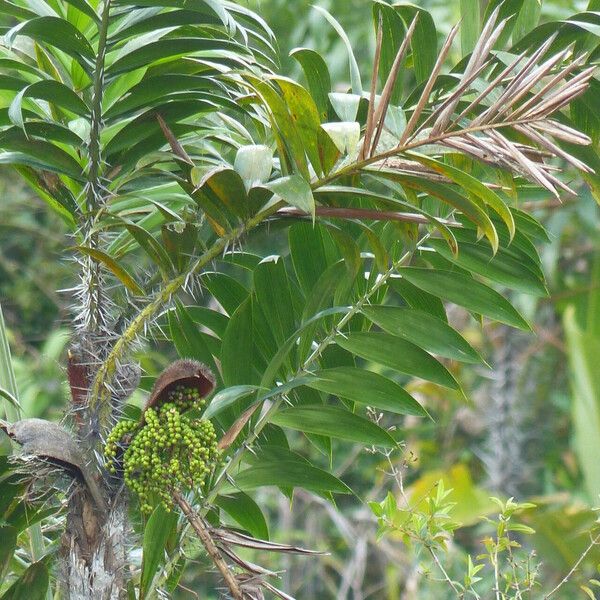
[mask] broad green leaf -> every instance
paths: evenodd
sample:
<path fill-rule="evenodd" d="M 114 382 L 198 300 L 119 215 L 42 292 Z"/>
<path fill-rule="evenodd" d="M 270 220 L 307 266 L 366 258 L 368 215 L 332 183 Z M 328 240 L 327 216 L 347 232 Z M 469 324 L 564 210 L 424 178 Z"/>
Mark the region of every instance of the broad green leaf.
<path fill-rule="evenodd" d="M 15 127 L 0 132 L 0 148 L 11 151 L 0 155 L 3 163 L 17 165 L 27 165 L 67 175 L 78 181 L 82 180 L 83 174 L 81 166 L 74 157 L 54 144 L 39 139 L 27 138 L 20 128 Z M 67 134 L 74 135 L 66 129 Z M 76 143 L 81 144 L 81 139 Z"/>
<path fill-rule="evenodd" d="M 513 37 L 513 43 L 515 43 L 524 37 L 537 26 L 540 17 L 542 5 L 542 0 L 524 0 L 522 6 L 515 23 L 512 35 Z"/>
<path fill-rule="evenodd" d="M 252 307 L 250 299 L 246 299 L 235 311 L 231 317 L 222 342 L 221 359 L 221 368 L 224 382 L 227 387 L 238 385 L 252 384 L 257 380 L 253 366 L 254 348 L 253 334 Z"/>
<path fill-rule="evenodd" d="M 525 212 L 515 208 L 510 208 L 517 227 L 520 231 L 535 240 L 546 243 L 551 241 L 547 232 L 543 226 L 532 216 Z"/>
<path fill-rule="evenodd" d="M 187 306 L 186 309 L 193 321 L 211 330 L 217 337 L 222 338 L 225 332 L 229 320 L 228 317 L 219 311 L 202 306 Z"/>
<path fill-rule="evenodd" d="M 12 44 L 17 36 L 27 36 L 38 42 L 49 44 L 80 61 L 82 67 L 89 71 L 91 67 L 91 62 L 95 57 L 95 52 L 85 36 L 69 22 L 61 18 L 52 16 L 41 16 L 27 21 L 12 28 L 6 35 L 7 43 Z"/>
<path fill-rule="evenodd" d="M 318 144 L 318 133 L 320 125 L 320 119 L 318 109 L 313 99 L 307 90 L 289 78 L 279 77 L 273 77 L 280 88 L 289 113 L 296 126 L 299 136 L 305 151 L 316 173 L 322 173 Z"/>
<path fill-rule="evenodd" d="M 351 155 L 357 148 L 360 137 L 360 124 L 357 122 L 333 122 L 331 123 L 324 123 L 320 126 L 329 136 L 341 154 L 346 154 Z"/>
<path fill-rule="evenodd" d="M 87 106 L 80 97 L 69 88 L 63 84 L 52 80 L 44 80 L 32 84 L 22 89 L 15 97 L 11 103 L 8 112 L 9 117 L 12 122 L 20 128 L 24 128 L 23 109 L 23 100 L 27 98 L 33 98 L 47 101 L 52 105 L 59 106 L 81 116 L 88 116 L 89 110 Z"/>
<path fill-rule="evenodd" d="M 203 418 L 209 419 L 219 414 L 223 411 L 237 403 L 239 400 L 248 396 L 263 388 L 255 385 L 236 385 L 234 386 L 228 387 L 216 393 L 203 413 Z"/>
<path fill-rule="evenodd" d="M 443 257 L 468 271 L 473 272 L 493 281 L 514 289 L 539 297 L 546 297 L 548 292 L 544 284 L 526 262 L 520 261 L 501 249 L 494 255 L 483 244 L 461 243 L 457 255 L 453 255 L 440 240 L 429 240 L 428 244 L 436 250 Z"/>
<path fill-rule="evenodd" d="M 248 296 L 248 290 L 238 281 L 229 275 L 219 272 L 203 274 L 202 283 L 223 308 L 228 315 L 232 315 L 238 307 Z"/>
<path fill-rule="evenodd" d="M 354 414 L 343 408 L 332 406 L 298 406 L 278 411 L 270 421 L 277 425 L 297 430 L 306 433 L 318 434 L 367 445 L 374 445 L 386 447 L 394 447 L 398 444 L 386 431 L 371 421 Z"/>
<path fill-rule="evenodd" d="M 49 574 L 45 559 L 32 564 L 25 571 L 11 586 L 2 596 L 1 600 L 45 600 L 49 582 Z"/>
<path fill-rule="evenodd" d="M 308 223 L 298 223 L 290 227 L 288 233 L 288 240 L 292 262 L 299 283 L 306 295 L 310 294 L 322 274 L 327 268 L 328 264 L 323 237 L 325 232 L 321 225 L 312 226 Z"/>
<path fill-rule="evenodd" d="M 335 30 L 342 40 L 346 48 L 348 54 L 351 85 L 353 94 L 360 96 L 363 90 L 360 73 L 360 70 L 354 54 L 351 41 L 340 24 L 328 11 L 321 7 L 315 5 L 314 8 L 326 18 L 326 19 Z"/>
<path fill-rule="evenodd" d="M 145 296 L 144 291 L 124 267 L 118 264 L 115 259 L 114 259 L 103 251 L 93 248 L 82 246 L 77 246 L 76 249 L 84 254 L 88 255 L 105 265 L 123 284 L 128 289 L 133 293 L 139 296 Z"/>
<path fill-rule="evenodd" d="M 154 510 L 147 523 L 144 529 L 142 562 L 140 584 L 140 600 L 143 600 L 154 587 L 152 584 L 153 580 L 165 558 L 167 542 L 174 532 L 177 525 L 177 514 L 174 512 L 168 512 L 159 504 Z"/>
<path fill-rule="evenodd" d="M 399 414 L 405 414 L 426 417 L 427 413 L 415 399 L 399 385 L 393 381 L 383 376 L 365 369 L 360 369 L 352 367 L 338 367 L 315 372 L 313 380 L 307 384 L 311 388 L 341 397 L 359 404 Z"/>
<path fill-rule="evenodd" d="M 417 83 L 425 82 L 429 77 L 437 60 L 437 34 L 436 29 L 432 15 L 427 11 L 412 4 L 401 2 L 393 5 L 403 19 L 407 28 L 416 16 L 418 18 L 411 42 L 411 46 L 414 69 Z"/>
<path fill-rule="evenodd" d="M 375 362 L 411 376 L 424 379 L 452 389 L 459 389 L 459 385 L 449 371 L 440 363 L 429 354 L 414 344 L 396 336 L 385 333 L 369 332 L 350 332 L 352 333 L 336 336 L 336 343 L 346 350 L 367 360 Z"/>
<path fill-rule="evenodd" d="M 150 258 L 161 270 L 166 279 L 169 274 L 173 272 L 173 264 L 162 244 L 157 240 L 144 228 L 134 223 L 122 219 L 121 221 L 131 235 Z"/>
<path fill-rule="evenodd" d="M 107 72 L 112 76 L 150 65 L 154 62 L 181 56 L 194 56 L 194 54 L 202 52 L 206 55 L 215 50 L 213 58 L 218 62 L 220 58 L 225 58 L 227 51 L 231 50 L 235 52 L 239 47 L 236 43 L 219 38 L 213 39 L 206 37 L 181 37 L 160 39 L 144 45 L 129 52 L 118 58 L 108 67 Z"/>
<path fill-rule="evenodd" d="M 400 277 L 392 277 L 390 281 L 390 287 L 396 291 L 407 305 L 417 310 L 425 311 L 437 318 L 447 323 L 447 317 L 443 303 L 439 297 L 433 294 L 426 292 L 410 283 L 406 278 Z"/>
<path fill-rule="evenodd" d="M 380 55 L 379 78 L 382 86 L 384 85 L 391 70 L 394 61 L 401 44 L 404 39 L 406 30 L 404 23 L 396 10 L 386 2 L 380 0 L 376 0 L 373 4 L 373 17 L 375 28 L 377 31 L 380 17 L 382 26 L 382 41 Z M 402 90 L 400 85 L 396 85 L 393 90 L 391 99 L 392 103 L 396 103 L 400 102 Z"/>
<path fill-rule="evenodd" d="M 297 128 L 282 97 L 269 82 L 262 81 L 250 76 L 245 76 L 253 85 L 259 95 L 268 108 L 273 131 L 276 135 L 277 142 L 280 158 L 284 161 L 281 167 L 284 175 L 294 172 L 298 172 L 305 177 L 310 177 L 304 147 Z"/>
<path fill-rule="evenodd" d="M 248 145 L 239 148 L 235 157 L 234 168 L 244 182 L 245 187 L 247 192 L 253 187 L 267 182 L 271 174 L 273 158 L 273 151 L 268 146 L 262 145 Z"/>
<path fill-rule="evenodd" d="M 511 240 L 515 232 L 515 224 L 513 216 L 507 205 L 504 202 L 497 194 L 474 177 L 463 171 L 457 168 L 428 157 L 414 153 L 410 153 L 411 157 L 454 181 L 466 190 L 479 198 L 499 215 L 507 226 Z M 493 246 L 495 251 L 498 249 Z"/>
<path fill-rule="evenodd" d="M 362 312 L 372 321 L 386 332 L 403 338 L 432 353 L 448 358 L 470 363 L 481 363 L 482 359 L 460 334 L 445 322 L 424 311 L 399 307 L 370 305 L 363 307 Z"/>
<path fill-rule="evenodd" d="M 307 81 L 310 92 L 319 112 L 321 121 L 326 121 L 328 112 L 328 94 L 331 88 L 331 83 L 329 71 L 326 62 L 316 51 L 306 48 L 295 48 L 289 54 L 300 63 Z"/>
<path fill-rule="evenodd" d="M 457 209 L 482 230 L 490 242 L 491 247 L 496 249 L 499 243 L 497 231 L 480 200 L 474 200 L 465 196 L 449 186 L 420 177 L 406 175 L 390 169 L 379 168 L 375 169 L 369 169 L 369 173 L 375 176 L 396 181 L 410 190 L 426 193 Z"/>
<path fill-rule="evenodd" d="M 138 82 L 136 78 L 131 82 L 135 84 L 127 90 L 124 94 L 104 112 L 105 121 L 109 122 L 141 110 L 163 103 L 165 98 L 176 100 L 186 97 L 192 98 L 200 96 L 193 93 L 200 90 L 211 91 L 215 83 L 208 78 L 200 76 L 173 74 L 165 74 L 147 77 Z M 127 76 L 123 76 L 123 86 L 127 85 Z M 170 13 L 162 13 L 163 20 Z M 189 96 L 183 96 L 186 92 Z"/>
<path fill-rule="evenodd" d="M 226 167 L 216 167 L 203 176 L 200 180 L 195 180 L 194 170 L 192 173 L 192 181 L 202 195 L 203 199 L 208 200 L 219 209 L 226 207 L 234 214 L 240 217 L 248 216 L 248 208 L 245 184 L 241 176 L 236 170 Z"/>
<path fill-rule="evenodd" d="M 282 460 L 261 460 L 260 464 L 256 464 L 234 476 L 235 487 L 244 490 L 250 490 L 266 486 L 289 487 L 299 487 L 318 492 L 328 492 L 346 494 L 352 493 L 349 487 L 336 477 L 325 471 L 303 461 L 286 459 Z"/>
<path fill-rule="evenodd" d="M 264 516 L 261 510 L 254 500 L 247 494 L 242 492 L 227 496 L 221 495 L 215 500 L 215 504 L 224 510 L 230 516 L 242 527 L 246 530 L 254 537 L 258 539 L 265 540 L 269 540 L 269 533 L 267 524 Z"/>
<path fill-rule="evenodd" d="M 254 288 L 257 300 L 264 314 L 267 318 L 269 326 L 277 343 L 282 344 L 296 329 L 292 297 L 288 277 L 282 257 L 271 257 L 262 261 L 254 271 Z"/>
<path fill-rule="evenodd" d="M 315 220 L 315 202 L 311 188 L 308 182 L 302 176 L 296 175 L 287 176 L 270 182 L 264 186 L 282 199 L 286 203 L 310 214 Z"/>
<path fill-rule="evenodd" d="M 474 2 L 471 0 L 460 0 L 460 9 L 461 19 L 460 26 L 461 49 L 463 57 L 469 54 L 473 51 L 479 36 L 481 30 L 480 15 L 480 7 L 479 2 Z"/>
<path fill-rule="evenodd" d="M 414 285 L 427 292 L 463 307 L 472 312 L 483 315 L 500 322 L 525 330 L 529 330 L 530 326 L 509 302 L 495 290 L 463 274 L 456 272 L 410 267 L 399 268 L 399 273 Z"/>

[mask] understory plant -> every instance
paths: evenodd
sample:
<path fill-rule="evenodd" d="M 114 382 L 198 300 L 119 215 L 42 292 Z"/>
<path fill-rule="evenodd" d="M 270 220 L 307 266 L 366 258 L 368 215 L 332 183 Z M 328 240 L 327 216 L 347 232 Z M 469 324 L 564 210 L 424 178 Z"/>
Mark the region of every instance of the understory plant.
<path fill-rule="evenodd" d="M 347 44 L 350 84 L 341 88 L 332 84 L 325 58 L 307 47 L 291 52 L 304 72 L 305 85 L 278 73 L 274 34 L 260 16 L 229 0 L 18 0 L 0 5 L 6 19 L 0 51 L 0 162 L 11 165 L 71 230 L 72 244 L 63 253 L 74 260 L 72 327 L 67 372 L 71 396 L 62 425 L 18 414 L 18 393 L 7 372 L 0 381 L 8 405 L 4 429 L 14 443 L 14 456 L 0 465 L 13 493 L 3 516 L 8 551 L 2 553 L 7 598 L 29 591 L 30 598 L 146 598 L 174 591 L 199 541 L 232 598 L 291 597 L 278 587 L 277 574 L 246 559 L 242 549 L 308 555 L 314 551 L 269 541 L 265 516 L 252 495 L 260 487 L 275 486 L 291 499 L 295 489 L 309 490 L 332 504 L 354 491 L 332 471 L 334 462 L 353 443 L 394 455 L 403 439 L 406 417 L 433 418 L 437 407 L 410 390 L 415 381 L 461 398 L 461 372 L 483 359 L 447 318 L 448 305 L 460 306 L 477 321 L 488 319 L 528 331 L 530 325 L 510 301 L 507 289 L 543 297 L 547 292 L 536 244 L 545 240 L 545 230 L 519 203 L 538 189 L 555 198 L 574 193 L 562 174 L 567 165 L 582 175 L 597 194 L 597 153 L 585 129 L 595 108 L 582 100 L 594 84 L 595 37 L 600 18 L 593 10 L 560 22 L 540 24 L 530 2 L 490 2 L 481 20 L 467 11 L 438 48 L 435 23 L 427 11 L 408 3 L 372 2 L 376 46 L 366 85 L 346 34 L 330 13 L 316 9 Z M 463 58 L 449 61 L 459 37 Z"/>

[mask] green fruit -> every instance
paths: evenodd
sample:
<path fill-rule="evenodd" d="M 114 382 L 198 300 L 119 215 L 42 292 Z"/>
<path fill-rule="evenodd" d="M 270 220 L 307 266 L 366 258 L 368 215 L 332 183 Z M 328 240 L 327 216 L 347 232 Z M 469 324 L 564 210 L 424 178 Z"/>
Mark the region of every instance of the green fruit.
<path fill-rule="evenodd" d="M 145 412 L 145 424 L 141 427 L 133 421 L 120 421 L 109 434 L 105 447 L 105 456 L 107 460 L 107 469 L 111 472 L 122 470 L 125 483 L 138 496 L 141 512 L 150 512 L 155 504 L 160 503 L 169 511 L 173 505 L 172 499 L 173 491 L 183 492 L 201 487 L 207 476 L 215 468 L 219 455 L 214 428 L 210 421 L 202 419 L 191 419 L 182 413 L 192 408 L 201 408 L 204 403 L 196 391 L 179 386 L 169 393 L 169 400 L 158 409 L 150 408 Z M 123 436 L 131 434 L 131 440 L 127 448 L 123 443 Z"/>

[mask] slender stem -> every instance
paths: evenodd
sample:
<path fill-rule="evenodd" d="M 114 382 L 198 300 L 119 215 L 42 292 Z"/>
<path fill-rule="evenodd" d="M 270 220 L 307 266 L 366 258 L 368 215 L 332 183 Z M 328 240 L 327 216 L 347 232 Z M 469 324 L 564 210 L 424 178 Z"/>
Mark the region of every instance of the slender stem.
<path fill-rule="evenodd" d="M 496 600 L 501 600 L 500 585 L 499 571 L 498 564 L 498 541 L 497 539 L 494 545 L 494 552 L 492 557 L 494 570 L 494 580 L 495 586 L 494 584 L 495 594 Z"/>
<path fill-rule="evenodd" d="M 199 537 L 209 556 L 221 574 L 232 596 L 236 600 L 243 600 L 243 594 L 236 579 L 233 575 L 214 542 L 200 515 L 198 515 L 190 505 L 178 492 L 174 492 L 173 497 L 181 509 L 190 524 Z"/>
<path fill-rule="evenodd" d="M 444 579 L 451 587 L 456 594 L 458 598 L 462 598 L 464 596 L 463 594 L 456 584 L 449 576 L 438 557 L 431 546 L 425 545 L 434 562 L 444 578 Z"/>
<path fill-rule="evenodd" d="M 569 581 L 574 574 L 585 559 L 589 553 L 600 541 L 600 533 L 591 539 L 590 543 L 573 566 L 570 570 L 565 576 L 549 593 L 544 596 L 544 600 L 548 599 L 552 596 L 564 585 Z"/>

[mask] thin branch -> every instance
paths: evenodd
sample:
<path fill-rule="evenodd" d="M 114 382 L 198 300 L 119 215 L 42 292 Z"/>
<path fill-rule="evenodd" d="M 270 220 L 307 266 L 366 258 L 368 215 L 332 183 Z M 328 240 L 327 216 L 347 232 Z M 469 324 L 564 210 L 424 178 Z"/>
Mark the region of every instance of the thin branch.
<path fill-rule="evenodd" d="M 243 593 L 238 583 L 215 544 L 202 519 L 193 509 L 187 501 L 181 496 L 179 492 L 173 492 L 173 498 L 179 506 L 190 524 L 199 537 L 209 556 L 221 574 L 232 596 L 236 600 L 243 600 Z"/>
<path fill-rule="evenodd" d="M 568 582 L 578 569 L 585 559 L 589 553 L 594 547 L 600 543 L 600 533 L 591 539 L 590 543 L 570 570 L 565 576 L 548 594 L 544 596 L 544 600 L 546 600 L 552 596 L 564 585 Z"/>
<path fill-rule="evenodd" d="M 438 557 L 432 548 L 428 545 L 425 545 L 428 551 L 437 567 L 440 571 L 445 580 L 456 594 L 458 598 L 463 598 L 464 596 L 462 592 L 455 583 L 449 576 Z"/>

